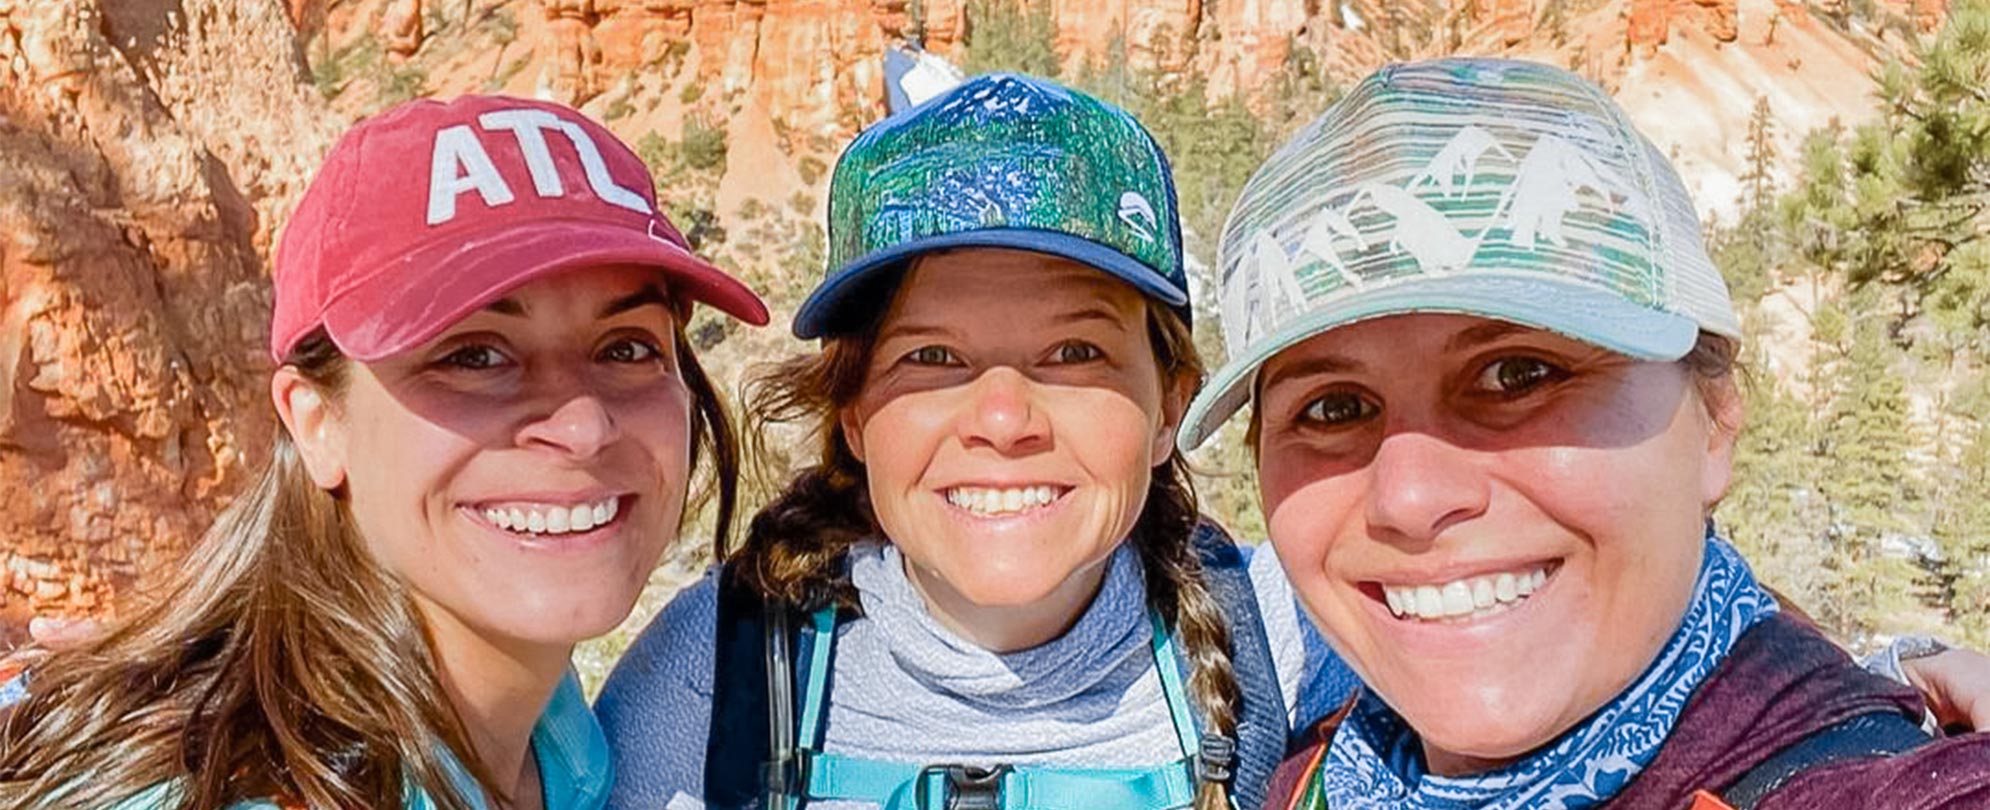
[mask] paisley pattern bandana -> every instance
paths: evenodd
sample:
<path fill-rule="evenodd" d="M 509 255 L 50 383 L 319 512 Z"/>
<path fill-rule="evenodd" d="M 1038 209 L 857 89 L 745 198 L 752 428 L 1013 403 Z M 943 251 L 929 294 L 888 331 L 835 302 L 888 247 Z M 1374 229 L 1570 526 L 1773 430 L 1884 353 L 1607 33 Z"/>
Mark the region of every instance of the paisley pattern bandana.
<path fill-rule="evenodd" d="M 1613 701 L 1544 750 L 1508 767 L 1470 777 L 1447 777 L 1424 773 L 1420 742 L 1412 729 L 1372 692 L 1366 694 L 1337 731 L 1322 762 L 1296 807 L 1342 810 L 1573 810 L 1601 805 L 1616 795 L 1657 755 L 1695 689 L 1722 661 L 1742 634 L 1778 610 L 1773 598 L 1757 584 L 1744 560 L 1729 544 L 1709 533 L 1695 593 L 1680 626 L 1645 673 Z"/>

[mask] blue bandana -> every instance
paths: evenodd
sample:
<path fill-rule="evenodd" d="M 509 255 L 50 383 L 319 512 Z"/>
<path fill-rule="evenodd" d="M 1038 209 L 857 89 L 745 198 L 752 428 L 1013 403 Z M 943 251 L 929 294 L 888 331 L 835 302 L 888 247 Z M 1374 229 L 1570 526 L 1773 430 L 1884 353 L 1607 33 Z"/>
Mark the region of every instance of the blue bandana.
<path fill-rule="evenodd" d="M 1710 534 L 1693 598 L 1679 627 L 1648 670 L 1618 697 L 1544 750 L 1502 769 L 1468 777 L 1447 777 L 1424 773 L 1419 739 L 1400 717 L 1369 691 L 1333 737 L 1320 773 L 1327 806 L 1340 810 L 1527 810 L 1590 808 L 1611 800 L 1656 756 L 1696 688 L 1719 664 L 1742 634 L 1778 610 L 1774 600 L 1758 586 L 1745 562 L 1731 546 Z"/>

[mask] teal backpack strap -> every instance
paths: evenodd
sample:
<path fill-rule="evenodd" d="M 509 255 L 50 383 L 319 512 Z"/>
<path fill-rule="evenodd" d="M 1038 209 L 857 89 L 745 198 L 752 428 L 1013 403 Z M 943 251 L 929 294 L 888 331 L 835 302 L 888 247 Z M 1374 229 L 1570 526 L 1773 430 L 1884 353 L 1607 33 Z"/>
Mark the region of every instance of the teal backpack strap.
<path fill-rule="evenodd" d="M 824 708 L 827 704 L 826 685 L 832 666 L 833 644 L 837 622 L 836 607 L 831 605 L 819 609 L 813 613 L 814 642 L 811 648 L 799 730 L 802 750 L 819 751 L 822 745 Z"/>
<path fill-rule="evenodd" d="M 882 805 L 887 810 L 1088 810 L 1093 807 L 1120 810 L 1170 810 L 1192 806 L 1196 788 L 1195 765 L 1199 739 L 1181 678 L 1173 637 L 1160 613 L 1150 610 L 1155 661 L 1184 758 L 1156 767 L 1119 769 L 1002 765 L 983 767 L 954 764 L 921 765 L 843 756 L 821 750 L 823 726 L 836 617 L 834 608 L 824 608 L 813 615 L 815 642 L 809 650 L 807 668 L 797 680 L 804 684 L 797 753 L 801 799 L 861 801 Z"/>
<path fill-rule="evenodd" d="M 1172 633 L 1166 622 L 1157 610 L 1150 607 L 1149 615 L 1152 632 L 1152 645 L 1157 671 L 1184 757 L 1194 757 L 1199 749 L 1198 734 L 1190 709 L 1180 670 Z"/>
<path fill-rule="evenodd" d="M 890 810 L 1079 810 L 1089 808 L 1115 808 L 1145 810 L 1188 807 L 1192 802 L 1196 785 L 1183 761 L 1155 768 L 1104 769 L 1001 765 L 989 768 L 960 765 L 921 765 L 856 758 L 819 752 L 812 756 L 808 792 L 810 798 L 874 802 Z"/>

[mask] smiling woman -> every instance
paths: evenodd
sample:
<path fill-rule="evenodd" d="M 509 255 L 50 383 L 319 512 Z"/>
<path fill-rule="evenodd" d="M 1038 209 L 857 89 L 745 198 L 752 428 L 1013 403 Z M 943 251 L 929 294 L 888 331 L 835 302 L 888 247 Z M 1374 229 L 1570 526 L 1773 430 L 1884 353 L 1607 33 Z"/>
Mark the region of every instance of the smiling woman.
<path fill-rule="evenodd" d="M 721 536 L 730 517 L 738 461 L 727 416 L 683 334 L 695 302 L 759 325 L 768 316 L 752 292 L 696 257 L 657 212 L 647 170 L 624 144 L 570 108 L 513 98 L 410 102 L 359 124 L 336 145 L 285 231 L 275 264 L 271 397 L 282 427 L 263 477 L 226 511 L 183 564 L 100 638 L 37 660 L 0 730 L 0 804 L 10 808 L 534 808 L 588 810 L 604 806 L 611 778 L 606 744 L 567 666 L 575 642 L 608 631 L 627 616 L 655 563 L 677 537 L 697 470 L 716 495 Z M 428 184 L 379 181 L 427 163 Z"/>
<path fill-rule="evenodd" d="M 1554 67 L 1506 60 L 1440 60 L 1391 66 L 1367 78 L 1269 160 L 1248 184 L 1223 235 L 1224 325 L 1231 358 L 1188 410 L 1181 445 L 1192 448 L 1247 402 L 1270 536 L 1296 592 L 1367 689 L 1282 767 L 1271 807 L 1393 810 L 1448 808 L 1978 808 L 1990 806 L 1990 736 L 1931 739 L 1920 730 L 1921 702 L 1911 690 L 1862 671 L 1813 629 L 1783 612 L 1709 520 L 1728 488 L 1744 404 L 1732 371 L 1741 330 L 1720 275 L 1706 255 L 1691 203 L 1671 168 L 1598 87 Z"/>
<path fill-rule="evenodd" d="M 810 428 L 815 455 L 762 512 L 717 573 L 675 598 L 618 664 L 596 705 L 623 771 L 612 802 L 623 808 L 884 808 L 952 807 L 1150 810 L 1258 807 L 1293 716 L 1314 717 L 1349 687 L 1342 667 L 1305 667 L 1308 650 L 1294 602 L 1269 553 L 1250 557 L 1199 517 L 1172 434 L 1203 367 L 1194 352 L 1172 179 L 1152 138 L 1122 111 L 1076 91 L 1023 76 L 981 76 L 860 136 L 838 162 L 830 199 L 831 271 L 796 316 L 796 333 L 823 346 L 759 374 L 750 403 L 760 420 Z"/>

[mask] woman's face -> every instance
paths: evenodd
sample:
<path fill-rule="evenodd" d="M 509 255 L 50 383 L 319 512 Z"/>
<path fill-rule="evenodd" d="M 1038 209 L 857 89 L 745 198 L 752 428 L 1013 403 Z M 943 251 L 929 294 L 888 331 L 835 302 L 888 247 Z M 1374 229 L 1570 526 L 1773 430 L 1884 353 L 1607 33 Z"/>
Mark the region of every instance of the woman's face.
<path fill-rule="evenodd" d="M 880 325 L 861 395 L 840 416 L 844 437 L 867 468 L 869 494 L 881 527 L 907 559 L 909 573 L 943 620 L 981 609 L 1089 601 L 1111 551 L 1131 532 L 1144 503 L 1153 468 L 1170 458 L 1172 433 L 1185 392 L 1164 385 L 1148 331 L 1146 301 L 1136 290 L 1090 267 L 1036 253 L 976 248 L 928 256 L 909 271 Z"/>
<path fill-rule="evenodd" d="M 1357 672 L 1420 733 L 1434 771 L 1465 774 L 1509 762 L 1557 737 L 1610 700 L 1644 670 L 1681 620 L 1701 561 L 1703 516 L 1728 485 L 1735 419 L 1713 420 L 1684 364 L 1639 361 L 1547 332 L 1464 315 L 1405 315 L 1362 322 L 1321 334 L 1272 358 L 1260 371 L 1260 482 L 1273 543 L 1310 613 Z M 1730 389 L 1718 401 L 1738 409 Z"/>
<path fill-rule="evenodd" d="M 658 273 L 637 267 L 604 267 L 567 272 L 531 283 L 465 318 L 429 344 L 379 362 L 354 364 L 348 388 L 317 421 L 286 408 L 289 424 L 320 486 L 343 486 L 359 529 L 376 559 L 408 584 L 439 636 L 461 628 L 493 641 L 562 646 L 609 631 L 625 618 L 659 558 L 677 535 L 688 480 L 691 400 L 674 352 L 675 321 Z"/>

